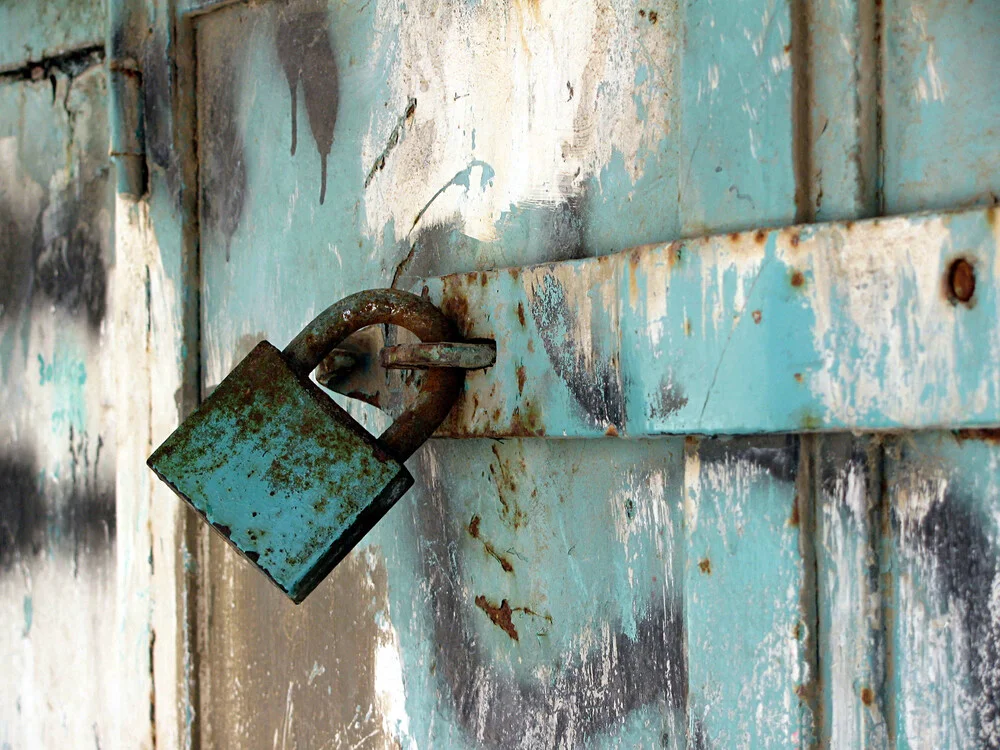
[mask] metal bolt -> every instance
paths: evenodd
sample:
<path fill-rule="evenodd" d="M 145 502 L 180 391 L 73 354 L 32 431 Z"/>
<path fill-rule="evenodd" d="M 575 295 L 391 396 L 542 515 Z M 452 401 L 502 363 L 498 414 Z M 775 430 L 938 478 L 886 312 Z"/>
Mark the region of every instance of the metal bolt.
<path fill-rule="evenodd" d="M 951 264 L 948 274 L 949 291 L 954 300 L 964 303 L 968 303 L 974 295 L 976 282 L 973 266 L 966 259 L 957 259 Z"/>
<path fill-rule="evenodd" d="M 468 370 L 484 369 L 493 366 L 496 361 L 496 343 L 488 340 L 460 342 L 440 342 L 396 345 L 383 348 L 380 354 L 381 365 L 388 369 L 427 369 L 441 367 L 450 367 Z"/>

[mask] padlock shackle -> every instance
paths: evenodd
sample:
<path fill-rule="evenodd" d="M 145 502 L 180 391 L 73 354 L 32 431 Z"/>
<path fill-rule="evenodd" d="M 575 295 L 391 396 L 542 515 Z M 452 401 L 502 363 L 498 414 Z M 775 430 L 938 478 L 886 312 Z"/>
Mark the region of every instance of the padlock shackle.
<path fill-rule="evenodd" d="M 303 329 L 281 353 L 292 369 L 307 377 L 328 354 L 352 334 L 370 325 L 391 324 L 406 328 L 424 342 L 455 341 L 456 337 L 454 326 L 437 307 L 427 300 L 413 294 L 393 289 L 378 289 L 356 293 L 328 307 Z M 379 438 L 379 442 L 393 457 L 402 462 L 411 456 L 433 433 L 443 421 L 457 398 L 464 379 L 464 370 L 436 368 L 424 374 L 421 388 L 415 400 Z"/>

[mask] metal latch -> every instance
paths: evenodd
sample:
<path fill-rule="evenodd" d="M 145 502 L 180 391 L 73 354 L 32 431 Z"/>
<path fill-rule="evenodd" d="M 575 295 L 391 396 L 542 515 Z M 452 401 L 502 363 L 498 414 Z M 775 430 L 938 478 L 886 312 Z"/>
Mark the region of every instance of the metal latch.
<path fill-rule="evenodd" d="M 1000 311 L 997 300 L 1000 207 L 759 230 L 639 247 L 609 256 L 425 279 L 414 287 L 456 321 L 462 338 L 496 340 L 496 365 L 468 373 L 462 395 L 436 434 L 453 437 L 569 436 L 575 437 L 769 433 L 832 430 L 866 431 L 979 428 L 1000 426 Z M 420 381 L 388 380 L 369 357 L 360 368 L 325 380 L 335 390 L 378 403 L 392 403 Z"/>

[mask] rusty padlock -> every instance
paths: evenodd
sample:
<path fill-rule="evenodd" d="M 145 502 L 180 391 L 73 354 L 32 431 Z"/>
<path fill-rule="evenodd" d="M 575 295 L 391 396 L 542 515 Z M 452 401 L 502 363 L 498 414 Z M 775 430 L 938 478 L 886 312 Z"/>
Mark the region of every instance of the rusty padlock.
<path fill-rule="evenodd" d="M 323 358 L 352 333 L 373 324 L 394 324 L 408 329 L 425 342 L 454 340 L 454 327 L 432 303 L 414 295 L 394 290 L 373 290 L 349 296 L 321 313 L 281 352 L 263 340 L 146 461 L 155 473 L 296 603 L 301 602 L 414 483 L 403 463 L 442 423 L 458 395 L 464 374 L 460 369 L 429 370 L 415 401 L 377 440 L 308 378 Z"/>

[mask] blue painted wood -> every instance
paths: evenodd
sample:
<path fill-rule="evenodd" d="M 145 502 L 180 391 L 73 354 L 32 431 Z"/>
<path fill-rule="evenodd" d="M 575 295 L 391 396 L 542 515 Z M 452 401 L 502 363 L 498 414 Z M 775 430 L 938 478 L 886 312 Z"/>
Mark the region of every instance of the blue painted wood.
<path fill-rule="evenodd" d="M 998 590 L 997 449 L 990 433 L 973 433 L 958 437 L 945 433 L 902 436 L 888 444 L 886 458 L 887 491 L 881 555 L 885 597 L 888 740 L 900 748 L 947 747 L 1000 747 L 996 684 L 1000 636 L 995 628 Z M 1000 87 L 995 71 L 1000 57 L 1000 18 L 993 3 L 952 4 L 895 0 L 884 5 L 883 199 L 886 211 L 931 210 L 943 205 L 992 204 L 1000 192 L 1000 153 L 995 147 Z M 975 381 L 975 370 L 957 369 L 955 375 Z"/>
<path fill-rule="evenodd" d="M 910 41 L 898 39 L 909 10 L 824 5 L 805 14 L 782 3 L 650 7 L 618 2 L 601 13 L 575 7 L 570 25 L 554 6 L 468 4 L 444 10 L 391 2 L 332 6 L 304 1 L 279 10 L 266 4 L 208 12 L 198 22 L 204 385 L 212 387 L 259 337 L 288 338 L 314 313 L 350 291 L 435 276 L 606 254 L 629 246 L 731 230 L 876 214 L 874 176 L 884 157 L 886 186 L 914 137 L 908 114 L 867 110 L 877 69 L 891 80 L 915 65 Z M 216 546 L 205 557 L 210 584 L 206 637 L 231 649 L 209 656 L 206 737 L 249 745 L 259 737 L 307 743 L 375 741 L 413 746 L 791 746 L 813 741 L 877 746 L 898 736 L 900 705 L 880 681 L 882 595 L 891 593 L 893 553 L 876 547 L 878 445 L 846 438 L 741 439 L 733 441 L 439 441 L 417 458 L 418 488 L 375 532 L 368 547 L 294 615 Z M 654 425 L 668 420 L 614 409 L 617 363 L 602 375 L 599 358 L 618 344 L 591 334 L 618 314 L 605 290 L 623 295 L 614 276 L 583 260 L 578 290 L 595 289 L 573 321 L 552 305 L 522 311 L 539 333 L 524 357 L 550 369 L 519 386 L 552 394 L 517 414 L 522 435 L 551 419 L 597 434 L 637 418 Z M 732 341 L 717 413 L 754 406 L 726 396 L 768 375 L 773 355 L 801 343 L 768 338 L 768 359 L 751 356 L 752 333 L 774 321 L 768 307 L 752 329 L 746 316 L 754 256 L 709 265 L 701 254 L 721 255 L 722 238 L 691 253 L 690 290 L 721 290 L 727 297 L 709 341 Z M 944 259 L 990 240 L 984 218 L 966 234 L 941 230 L 937 267 L 899 251 L 919 273 L 901 284 L 898 296 L 872 294 L 864 246 L 844 257 L 818 247 L 802 277 L 808 292 L 826 277 L 912 313 L 938 310 Z M 839 407 L 868 419 L 878 398 L 923 405 L 921 387 L 951 365 L 931 362 L 910 391 L 885 382 L 886 351 L 879 346 L 838 363 L 849 383 L 853 363 L 868 362 L 872 387 L 839 394 Z M 934 334 L 933 316 L 909 315 L 881 328 L 850 295 L 829 309 L 831 324 L 909 336 Z M 957 372 L 958 397 L 976 401 L 978 359 L 958 342 L 970 370 Z M 778 321 L 796 308 L 760 273 Z M 546 347 L 544 336 L 571 332 L 580 356 Z M 872 51 L 880 27 L 895 58 L 880 68 Z M 518 364 L 501 385 L 506 403 L 517 404 Z M 330 613 L 355 627 L 340 639 L 329 634 Z M 826 347 L 804 340 L 800 350 L 821 361 Z M 517 307 L 489 322 L 514 329 Z M 384 416 L 352 406 L 369 425 L 382 425 Z M 886 95 L 906 103 L 906 78 Z M 540 299 L 557 299 L 557 287 L 538 284 Z M 777 236 L 763 251 L 793 253 Z M 793 411 L 795 400 L 776 398 L 769 406 Z M 886 207 L 910 205 L 885 190 Z M 888 567 L 876 583 L 872 559 Z M 875 153 L 879 121 L 886 151 Z M 826 659 L 847 643 L 858 650 Z M 889 613 L 890 632 L 907 634 Z M 925 715 L 931 702 L 911 701 Z"/>
<path fill-rule="evenodd" d="M 68 65 L 49 63 L 41 80 L 0 74 L 0 477 L 0 663 L 0 747 L 70 746 L 76 743 L 111 745 L 117 732 L 119 711 L 114 666 L 121 651 L 115 609 L 118 556 L 123 536 L 116 508 L 117 420 L 111 407 L 116 395 L 113 363 L 118 344 L 112 333 L 114 273 L 114 195 L 107 164 L 106 78 L 98 56 L 84 55 Z M 22 57 L 61 48 L 62 33 L 101 34 L 98 18 L 84 19 L 99 3 L 0 3 L 0 68 L 30 62 Z M 53 22 L 52 11 L 61 9 L 84 25 L 78 31 Z M 100 682 L 92 682 L 98 665 L 103 671 Z"/>

